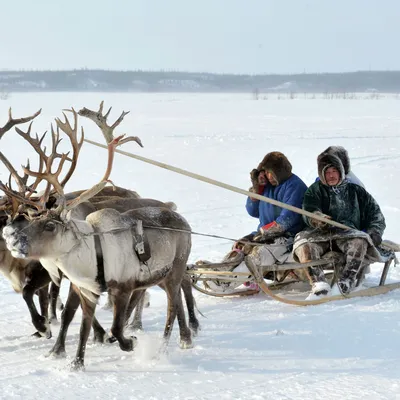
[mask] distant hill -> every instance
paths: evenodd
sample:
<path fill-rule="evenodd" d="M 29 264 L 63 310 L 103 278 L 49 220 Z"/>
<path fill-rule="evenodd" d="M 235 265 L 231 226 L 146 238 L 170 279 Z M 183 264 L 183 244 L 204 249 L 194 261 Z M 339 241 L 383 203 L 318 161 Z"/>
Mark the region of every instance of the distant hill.
<path fill-rule="evenodd" d="M 308 74 L 286 75 L 244 75 L 178 72 L 173 72 L 86 70 L 72 70 L 68 71 L 0 71 L 0 92 L 47 92 L 51 91 L 120 92 L 257 92 L 261 93 L 276 92 L 286 93 L 291 92 L 312 92 L 316 93 L 333 92 L 387 92 L 395 93 L 400 92 L 400 71 L 366 71 L 343 73 Z"/>

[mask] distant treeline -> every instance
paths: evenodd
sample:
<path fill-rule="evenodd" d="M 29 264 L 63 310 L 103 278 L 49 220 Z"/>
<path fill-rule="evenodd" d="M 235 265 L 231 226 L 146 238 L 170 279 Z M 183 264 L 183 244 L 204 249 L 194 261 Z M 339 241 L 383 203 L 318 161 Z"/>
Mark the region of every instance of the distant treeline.
<path fill-rule="evenodd" d="M 338 73 L 280 75 L 276 74 L 266 75 L 242 75 L 159 71 L 125 71 L 91 70 L 81 70 L 57 71 L 0 71 L 0 92 L 9 92 L 66 91 L 154 92 L 240 92 L 269 93 L 273 92 L 300 93 L 379 92 L 400 93 L 400 71 L 367 71 Z"/>

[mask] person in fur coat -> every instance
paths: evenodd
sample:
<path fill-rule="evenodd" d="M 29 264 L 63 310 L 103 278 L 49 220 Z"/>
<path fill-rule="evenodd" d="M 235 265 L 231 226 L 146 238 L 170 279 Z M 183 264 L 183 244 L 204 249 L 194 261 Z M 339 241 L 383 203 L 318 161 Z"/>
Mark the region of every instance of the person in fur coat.
<path fill-rule="evenodd" d="M 295 207 L 301 208 L 304 195 L 307 189 L 306 184 L 296 175 L 292 173 L 292 165 L 283 153 L 275 151 L 267 154 L 255 170 L 250 173 L 252 184 L 250 191 Z M 290 236 L 294 237 L 296 233 L 303 229 L 304 225 L 301 215 L 294 212 L 271 204 L 263 201 L 248 197 L 246 203 L 246 209 L 249 215 L 260 220 L 256 231 L 252 232 L 247 238 L 252 240 L 261 241 L 267 243 L 280 236 Z"/>
<path fill-rule="evenodd" d="M 343 294 L 347 294 L 356 286 L 357 280 L 366 264 L 382 260 L 376 247 L 380 245 L 385 227 L 385 219 L 375 199 L 361 186 L 346 179 L 346 172 L 341 158 L 334 154 L 324 152 L 318 158 L 318 174 L 320 179 L 310 186 L 304 195 L 303 209 L 307 211 L 327 218 L 348 226 L 349 230 L 343 230 L 309 217 L 304 217 L 304 221 L 309 228 L 296 235 L 293 248 L 295 257 L 299 262 L 303 263 L 319 259 L 332 248 L 343 253 L 345 261 L 340 271 L 338 282 L 339 289 Z M 331 286 L 326 282 L 322 267 L 313 267 L 308 269 L 312 292 L 315 296 L 328 295 Z"/>
<path fill-rule="evenodd" d="M 252 263 L 258 267 L 266 265 L 271 265 L 278 262 L 283 263 L 292 257 L 291 253 L 294 236 L 305 226 L 300 214 L 248 196 L 246 202 L 246 210 L 250 216 L 258 219 L 257 229 L 244 237 L 235 244 L 232 251 L 225 257 L 224 261 L 238 260 L 238 266 L 232 271 L 247 272 L 247 261 L 250 256 Z M 292 173 L 292 165 L 283 153 L 275 151 L 267 153 L 257 168 L 252 170 L 250 174 L 252 185 L 249 191 L 259 194 L 274 200 L 300 208 L 307 188 L 306 184 L 296 175 Z M 257 284 L 244 284 L 252 289 L 258 289 Z"/>
<path fill-rule="evenodd" d="M 344 173 L 347 180 L 351 183 L 356 184 L 365 188 L 363 183 L 354 173 L 351 169 L 350 158 L 347 151 L 344 147 L 340 146 L 330 146 L 322 152 L 318 157 L 317 163 L 321 157 L 326 154 L 336 155 L 341 161 L 344 169 Z M 319 176 L 318 178 L 315 180 L 319 180 Z"/>
<path fill-rule="evenodd" d="M 248 197 L 246 201 L 246 209 L 249 215 L 258 220 L 257 229 L 241 239 L 234 245 L 232 250 L 221 261 L 236 265 L 228 269 L 233 272 L 249 272 L 246 261 L 251 257 L 253 265 L 260 266 L 273 264 L 277 262 L 283 263 L 292 257 L 292 247 L 295 234 L 304 228 L 304 223 L 300 214 L 288 210 L 254 198 Z M 252 170 L 250 174 L 252 185 L 250 191 L 296 207 L 301 208 L 303 200 L 307 187 L 303 181 L 296 175 L 292 173 L 292 165 L 283 153 L 275 151 L 265 155 L 258 167 Z M 240 283 L 219 281 L 216 277 L 213 281 L 207 281 L 206 287 L 219 292 L 231 290 L 240 285 Z M 245 286 L 254 290 L 259 290 L 258 284 L 246 282 Z M 201 264 L 208 261 L 200 261 Z"/>

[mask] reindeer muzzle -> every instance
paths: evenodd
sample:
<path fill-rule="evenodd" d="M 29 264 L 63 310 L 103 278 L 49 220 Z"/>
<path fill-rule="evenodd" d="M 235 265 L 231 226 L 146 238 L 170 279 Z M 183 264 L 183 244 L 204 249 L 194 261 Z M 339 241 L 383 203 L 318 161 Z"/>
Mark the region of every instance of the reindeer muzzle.
<path fill-rule="evenodd" d="M 2 234 L 5 241 L 8 249 L 11 253 L 13 257 L 18 258 L 26 258 L 28 255 L 28 250 L 29 248 L 27 235 L 20 231 L 10 226 L 6 226 L 3 230 Z"/>

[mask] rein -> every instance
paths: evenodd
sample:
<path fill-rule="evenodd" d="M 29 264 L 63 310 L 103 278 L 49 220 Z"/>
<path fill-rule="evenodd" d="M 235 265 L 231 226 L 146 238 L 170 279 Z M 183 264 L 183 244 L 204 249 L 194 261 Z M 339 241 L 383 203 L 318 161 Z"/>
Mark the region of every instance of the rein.
<path fill-rule="evenodd" d="M 143 225 L 143 228 L 160 230 L 173 231 L 191 234 L 194 235 L 214 238 L 227 240 L 240 243 L 253 245 L 258 246 L 264 245 L 265 243 L 252 242 L 252 241 L 237 239 L 212 234 L 208 234 L 204 233 L 181 229 L 176 228 L 164 227 L 148 225 Z M 132 226 L 129 227 L 114 229 L 107 231 L 97 232 L 83 233 L 79 233 L 83 236 L 96 236 L 106 234 L 111 234 L 123 232 L 132 228 Z M 274 246 L 272 243 L 270 246 Z"/>
<path fill-rule="evenodd" d="M 261 246 L 265 244 L 251 241 L 232 238 L 218 235 L 202 233 L 189 230 L 168 227 L 164 227 L 151 225 L 143 225 L 143 228 L 161 230 L 168 231 L 172 231 L 186 233 L 194 235 L 214 238 L 227 240 L 244 244 L 250 244 L 254 246 Z M 120 233 L 126 231 L 130 230 L 134 225 L 122 228 L 112 229 L 108 231 L 101 231 L 103 232 L 93 231 L 88 233 L 84 233 L 78 230 L 75 225 L 69 226 L 64 222 L 56 220 L 52 220 L 52 222 L 63 226 L 64 229 L 70 228 L 76 234 L 80 236 L 88 237 L 92 236 L 97 237 L 101 235 Z M 26 215 L 25 217 L 29 222 L 29 224 L 23 228 L 18 230 L 21 232 L 28 228 L 31 224 L 36 218 L 31 221 Z M 269 245 L 274 247 L 274 244 Z"/>
<path fill-rule="evenodd" d="M 154 229 L 179 232 L 214 238 L 223 239 L 235 242 L 248 243 L 256 244 L 261 246 L 262 243 L 253 242 L 237 239 L 216 235 L 196 232 L 189 230 L 174 228 L 157 226 L 149 225 L 143 225 L 143 228 Z M 111 234 L 123 232 L 131 229 L 135 224 L 134 225 L 122 228 L 112 229 L 113 230 L 99 232 L 95 231 L 87 233 L 76 231 L 76 227 L 75 225 L 73 231 L 77 233 L 81 236 L 97 236 L 105 234 Z M 33 221 L 37 218 L 31 219 L 24 215 L 25 218 L 29 221 L 28 225 L 18 231 L 22 232 L 30 226 Z M 65 222 L 56 220 L 52 220 L 52 222 L 61 225 L 65 228 L 69 228 Z"/>

